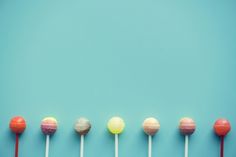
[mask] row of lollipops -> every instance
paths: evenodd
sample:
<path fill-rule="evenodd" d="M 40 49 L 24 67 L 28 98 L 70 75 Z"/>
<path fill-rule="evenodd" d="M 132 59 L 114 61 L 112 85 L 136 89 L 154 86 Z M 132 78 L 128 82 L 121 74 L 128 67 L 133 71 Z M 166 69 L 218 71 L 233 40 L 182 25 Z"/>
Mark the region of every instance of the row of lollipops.
<path fill-rule="evenodd" d="M 58 124 L 57 120 L 53 117 L 47 117 L 42 120 L 41 124 L 41 128 L 42 132 L 46 135 L 46 142 L 45 157 L 49 157 L 49 150 L 50 136 L 54 134 L 57 130 Z M 160 124 L 158 120 L 152 117 L 148 117 L 150 118 L 145 119 L 143 123 L 143 127 L 144 131 L 148 136 L 148 157 L 152 157 L 152 137 L 158 132 L 160 128 Z M 179 127 L 180 131 L 185 137 L 185 157 L 188 157 L 188 150 L 189 136 L 193 134 L 196 129 L 196 125 L 193 119 L 185 117 L 180 120 Z M 112 117 L 107 124 L 108 129 L 115 137 L 115 157 L 118 157 L 118 135 L 122 133 L 125 127 L 125 123 L 123 119 L 119 117 Z M 220 137 L 221 141 L 220 153 L 220 157 L 224 157 L 224 138 L 231 129 L 231 126 L 228 120 L 221 118 L 216 121 L 214 125 L 214 130 L 216 134 Z M 84 157 L 84 136 L 88 133 L 91 128 L 91 124 L 89 120 L 85 118 L 79 118 L 76 122 L 74 126 L 75 131 L 79 133 L 81 137 L 80 140 L 80 157 Z M 23 133 L 26 127 L 26 122 L 22 116 L 16 116 L 11 119 L 9 126 L 12 131 L 16 134 L 15 157 L 19 157 L 18 156 L 19 135 Z"/>

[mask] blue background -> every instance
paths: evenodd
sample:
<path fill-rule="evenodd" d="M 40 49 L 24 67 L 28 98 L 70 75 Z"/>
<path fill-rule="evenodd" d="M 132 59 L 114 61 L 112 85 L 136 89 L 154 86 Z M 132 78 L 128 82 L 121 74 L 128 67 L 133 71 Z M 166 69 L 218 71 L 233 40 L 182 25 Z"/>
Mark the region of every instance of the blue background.
<path fill-rule="evenodd" d="M 197 130 L 190 140 L 190 157 L 219 157 L 219 140 L 214 134 L 212 128 L 215 120 L 220 117 L 226 117 L 231 121 L 232 129 L 225 142 L 225 157 L 231 157 L 236 155 L 236 116 L 235 112 L 236 98 L 236 17 L 236 0 L 199 0 L 195 1 L 187 0 L 117 0 L 23 0 L 19 1 L 7 0 L 1 0 L 0 5 L 0 146 L 0 157 L 13 157 L 14 149 L 14 135 L 9 131 L 8 126 L 10 118 L 16 115 L 23 115 L 27 121 L 27 129 L 20 139 L 20 157 L 44 157 L 45 139 L 40 130 L 41 119 L 46 116 L 55 116 L 59 122 L 59 130 L 51 140 L 50 157 L 79 157 L 79 138 L 72 128 L 77 117 L 85 116 L 91 120 L 92 129 L 85 140 L 85 157 L 112 157 L 114 153 L 114 138 L 107 132 L 106 125 L 108 119 L 114 115 L 118 115 L 124 118 L 126 125 L 125 131 L 120 137 L 120 157 L 147 157 L 147 138 L 142 131 L 141 124 L 146 117 L 153 116 L 159 119 L 161 126 L 160 132 L 155 136 L 153 146 L 153 156 L 172 157 L 183 157 L 184 141 L 177 128 L 179 119 L 184 116 L 189 116 L 195 119 L 197 126 Z"/>

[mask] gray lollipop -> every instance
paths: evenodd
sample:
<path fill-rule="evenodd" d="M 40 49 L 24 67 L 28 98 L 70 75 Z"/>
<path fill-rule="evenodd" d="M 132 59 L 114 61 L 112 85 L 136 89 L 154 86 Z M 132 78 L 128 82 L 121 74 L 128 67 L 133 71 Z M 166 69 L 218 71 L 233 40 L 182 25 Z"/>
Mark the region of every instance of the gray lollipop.
<path fill-rule="evenodd" d="M 83 157 L 84 155 L 84 136 L 88 133 L 91 128 L 91 124 L 88 119 L 84 118 L 79 118 L 76 122 L 74 128 L 77 133 L 79 133 L 81 138 L 80 139 L 80 157 Z"/>
<path fill-rule="evenodd" d="M 76 122 L 74 127 L 75 131 L 79 133 L 81 135 L 86 135 L 89 131 L 91 128 L 91 124 L 89 120 L 85 118 L 79 118 Z"/>

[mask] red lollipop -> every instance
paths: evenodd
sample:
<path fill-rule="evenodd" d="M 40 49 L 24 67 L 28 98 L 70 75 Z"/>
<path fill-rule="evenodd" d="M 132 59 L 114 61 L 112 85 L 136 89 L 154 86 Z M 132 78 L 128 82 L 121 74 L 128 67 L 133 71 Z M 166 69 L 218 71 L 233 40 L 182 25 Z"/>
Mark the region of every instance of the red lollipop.
<path fill-rule="evenodd" d="M 224 119 L 219 119 L 215 122 L 214 127 L 215 133 L 219 136 L 226 136 L 231 129 L 231 126 L 228 120 Z"/>
<path fill-rule="evenodd" d="M 9 126 L 12 131 L 13 132 L 17 134 L 20 134 L 24 132 L 22 131 L 24 131 L 26 127 L 26 123 L 23 117 L 17 116 L 13 118 L 12 118 L 10 122 Z"/>
<path fill-rule="evenodd" d="M 214 130 L 217 135 L 221 138 L 221 144 L 220 157 L 224 157 L 224 138 L 228 133 L 231 129 L 231 126 L 229 121 L 225 119 L 219 119 L 215 122 L 214 126 Z"/>
<path fill-rule="evenodd" d="M 10 122 L 9 124 L 9 128 L 12 129 L 10 130 L 16 134 L 15 152 L 15 157 L 18 157 L 18 152 L 19 138 L 19 134 L 23 133 L 26 127 L 26 123 L 23 117 L 17 116 L 15 117 L 13 117 Z"/>

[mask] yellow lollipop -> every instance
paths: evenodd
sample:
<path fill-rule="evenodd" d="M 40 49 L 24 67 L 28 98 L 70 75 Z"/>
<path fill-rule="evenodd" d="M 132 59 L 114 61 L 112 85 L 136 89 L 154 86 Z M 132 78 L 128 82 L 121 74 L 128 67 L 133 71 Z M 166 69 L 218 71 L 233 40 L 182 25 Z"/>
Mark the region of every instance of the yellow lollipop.
<path fill-rule="evenodd" d="M 115 135 L 115 157 L 118 157 L 118 134 L 122 133 L 124 129 L 125 125 L 125 124 L 122 118 L 118 117 L 112 117 L 108 122 L 107 126 L 109 131 L 113 134 Z"/>
<path fill-rule="evenodd" d="M 125 124 L 122 118 L 118 117 L 112 117 L 108 122 L 107 126 L 109 130 L 112 134 L 118 134 L 122 133 L 123 129 L 124 131 Z"/>

